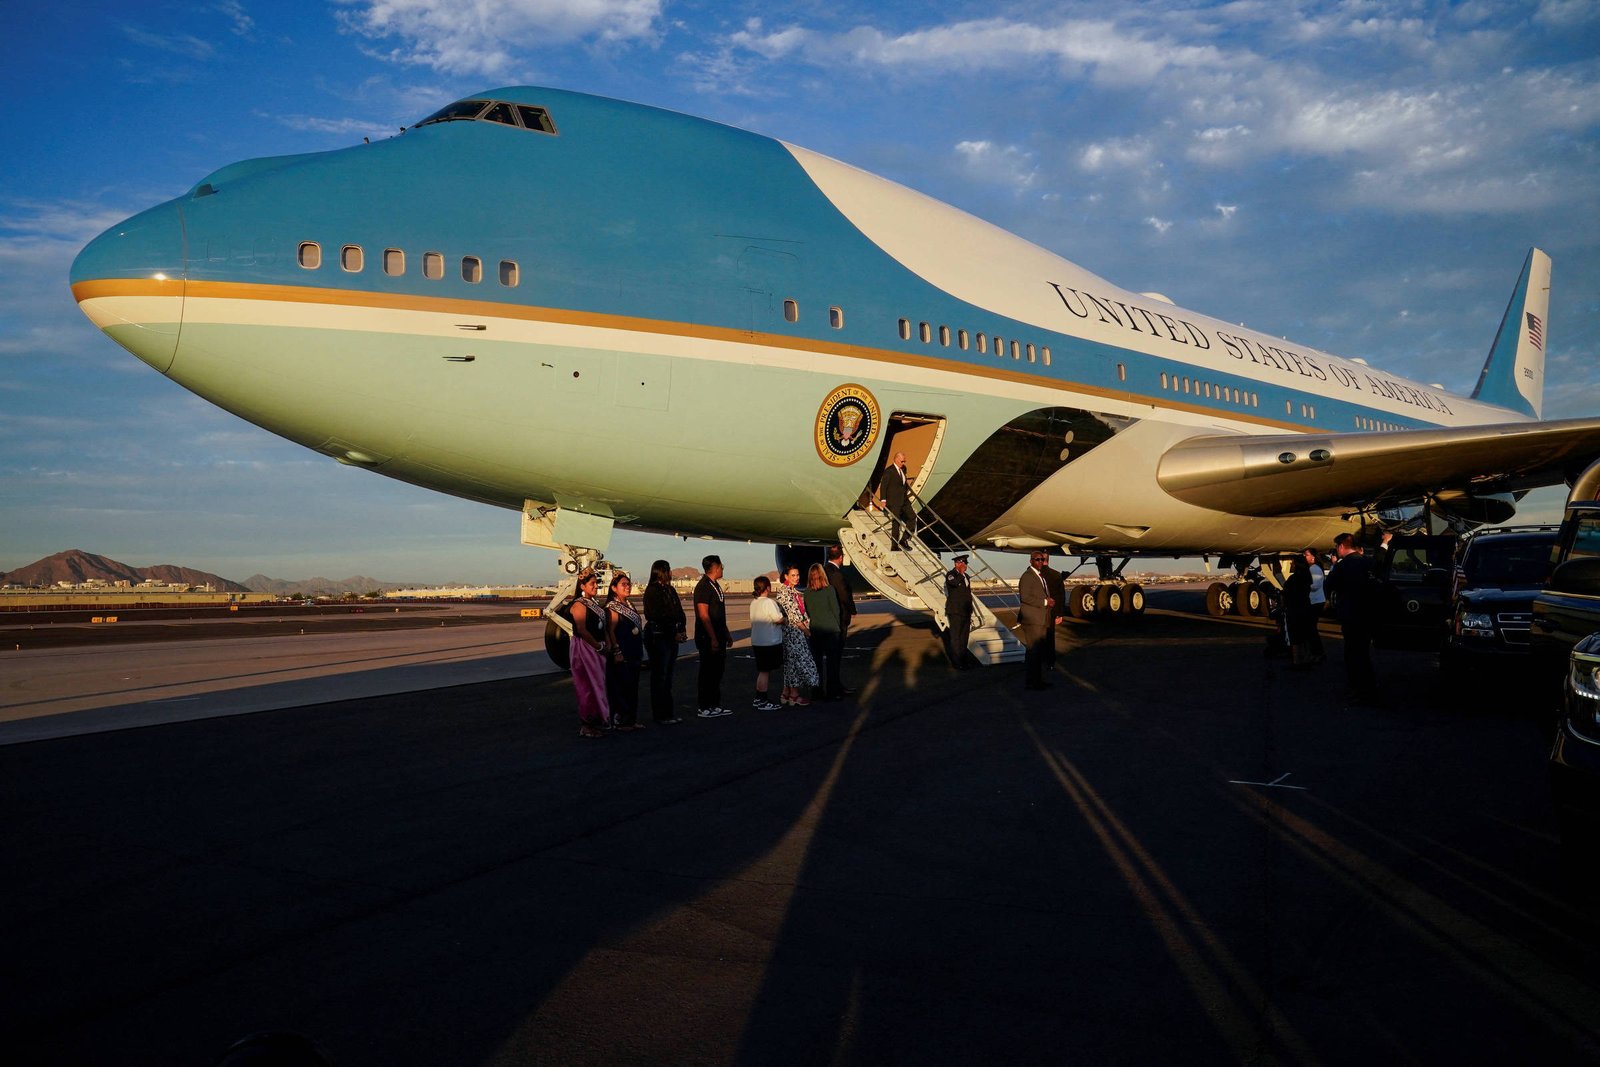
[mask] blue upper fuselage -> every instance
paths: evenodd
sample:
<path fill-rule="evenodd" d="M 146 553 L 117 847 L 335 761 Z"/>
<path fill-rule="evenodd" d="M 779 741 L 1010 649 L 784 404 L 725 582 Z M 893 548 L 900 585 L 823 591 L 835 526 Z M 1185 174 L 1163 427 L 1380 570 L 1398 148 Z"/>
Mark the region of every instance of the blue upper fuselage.
<path fill-rule="evenodd" d="M 552 89 L 520 87 L 480 95 L 547 109 L 554 134 L 483 120 L 426 123 L 386 141 L 322 153 L 243 161 L 203 178 L 187 195 L 138 217 L 152 235 L 162 232 L 160 218 L 179 216 L 186 262 L 172 265 L 189 281 L 341 289 L 423 301 L 434 298 L 520 305 L 807 339 L 986 369 L 997 367 L 1141 402 L 1172 403 L 1294 428 L 1356 430 L 1363 412 L 1397 428 L 1430 422 L 1300 389 L 1294 375 L 1263 375 L 1246 362 L 1235 375 L 1058 333 L 978 307 L 928 283 L 884 252 L 841 213 L 782 144 L 770 138 L 656 108 Z M 900 321 L 951 325 L 1053 349 L 1053 361 L 1022 365 L 901 332 Z M 109 233 L 86 248 L 73 265 L 73 281 L 120 276 L 130 261 L 143 270 L 173 247 L 141 254 L 108 242 Z M 1198 391 L 1199 378 L 1256 396 L 1251 412 Z M 1154 384 L 1162 373 L 1197 376 L 1194 395 L 1161 396 Z M 425 277 L 420 264 L 425 251 L 442 255 L 442 277 Z M 307 241 L 320 246 L 320 266 L 303 267 L 296 252 Z M 384 249 L 405 252 L 404 272 L 385 273 Z M 342 269 L 341 248 L 361 248 L 361 270 Z M 463 278 L 462 256 L 482 261 L 481 280 Z M 499 262 L 516 263 L 517 285 L 500 285 Z M 783 314 L 783 301 L 793 300 L 799 313 L 791 323 Z M 842 311 L 842 326 L 829 321 L 834 306 Z"/>

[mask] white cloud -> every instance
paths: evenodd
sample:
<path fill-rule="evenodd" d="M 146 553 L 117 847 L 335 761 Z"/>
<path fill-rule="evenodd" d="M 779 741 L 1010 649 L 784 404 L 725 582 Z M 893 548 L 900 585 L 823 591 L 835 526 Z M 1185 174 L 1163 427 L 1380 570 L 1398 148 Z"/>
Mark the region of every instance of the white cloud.
<path fill-rule="evenodd" d="M 1106 170 L 1137 169 L 1147 167 L 1153 159 L 1154 146 L 1147 137 L 1115 138 L 1086 145 L 1078 154 L 1079 165 L 1083 170 L 1092 172 Z"/>
<path fill-rule="evenodd" d="M 1224 127 L 1210 127 L 1195 131 L 1186 151 L 1187 157 L 1195 161 L 1215 165 L 1224 165 L 1246 157 L 1253 150 L 1252 131 L 1246 126 L 1238 124 Z"/>
<path fill-rule="evenodd" d="M 124 25 L 122 29 L 125 36 L 134 43 L 194 59 L 208 59 L 215 55 L 216 49 L 211 43 L 189 34 L 161 34 L 153 33 L 132 25 Z"/>
<path fill-rule="evenodd" d="M 232 21 L 232 32 L 237 36 L 246 37 L 250 35 L 254 28 L 254 20 L 249 16 L 240 0 L 219 0 L 214 6 L 216 10 Z"/>
<path fill-rule="evenodd" d="M 1053 60 L 1072 75 L 1086 71 L 1095 81 L 1118 85 L 1148 84 L 1172 68 L 1218 68 L 1224 58 L 1214 46 L 1185 44 L 1164 35 L 1142 33 L 1105 20 L 1070 20 L 1046 26 L 997 18 L 962 22 L 893 34 L 866 25 L 837 34 L 823 34 L 791 27 L 778 36 L 745 31 L 730 36 L 726 43 L 770 56 L 786 55 L 803 48 L 816 63 L 844 56 L 856 63 L 891 68 L 986 70 L 1014 70 L 1025 59 Z"/>
<path fill-rule="evenodd" d="M 744 29 L 728 36 L 726 43 L 730 46 L 751 51 L 768 60 L 779 59 L 794 52 L 816 38 L 816 33 L 797 27 L 790 27 L 774 32 L 764 32 L 761 19 L 751 19 L 746 22 Z"/>
<path fill-rule="evenodd" d="M 403 43 L 379 55 L 394 62 L 426 66 L 445 74 L 498 76 L 512 74 L 519 66 L 519 53 L 587 39 L 605 42 L 654 40 L 661 11 L 661 0 L 335 0 L 348 9 L 338 13 L 341 23 L 349 30 L 375 41 L 398 37 Z"/>
<path fill-rule="evenodd" d="M 1154 216 L 1151 216 L 1144 219 L 1144 223 L 1152 228 L 1159 234 L 1164 234 L 1170 230 L 1173 224 L 1172 221 L 1159 218 Z"/>
<path fill-rule="evenodd" d="M 364 119 L 354 119 L 350 118 L 334 119 L 315 116 L 295 115 L 269 116 L 261 112 L 256 114 L 270 118 L 289 128 L 300 130 L 344 136 L 358 136 L 380 138 L 391 136 L 398 132 L 396 126 Z"/>
<path fill-rule="evenodd" d="M 947 80 L 981 72 L 1042 98 L 1049 89 L 1039 63 L 1052 63 L 1063 100 L 1059 152 L 1086 173 L 1134 172 L 1166 158 L 1221 171 L 1314 160 L 1326 194 L 1351 204 L 1436 213 L 1475 210 L 1518 187 L 1532 207 L 1560 196 L 1576 210 L 1595 170 L 1583 151 L 1600 116 L 1600 71 L 1593 62 L 1524 70 L 1505 62 L 1520 55 L 1516 27 L 1530 15 L 1483 2 L 1424 19 L 1412 4 L 1380 0 L 1278 5 L 1243 0 L 1218 7 L 1133 6 L 1114 17 L 1036 23 L 1010 18 L 967 20 L 895 32 L 865 24 L 826 33 L 795 22 L 774 30 L 755 20 L 723 39 L 717 57 L 699 57 L 697 87 L 767 93 L 774 66 L 808 64 L 836 76 L 841 66 Z M 1546 23 L 1579 18 L 1578 6 L 1547 0 L 1536 11 Z M 1551 160 L 1549 142 L 1563 138 L 1572 145 L 1564 159 Z M 1119 128 L 1112 134 L 1095 115 L 1117 115 Z"/>
<path fill-rule="evenodd" d="M 1600 8 L 1591 0 L 1541 0 L 1533 16 L 1533 22 L 1561 29 L 1569 29 L 1600 19 Z"/>
<path fill-rule="evenodd" d="M 1039 175 L 1030 155 L 1016 146 L 998 146 L 988 141 L 963 141 L 955 144 L 955 150 L 965 163 L 969 172 L 987 181 L 996 181 L 1019 192 L 1026 191 L 1034 186 Z"/>
<path fill-rule="evenodd" d="M 72 351 L 89 335 L 90 326 L 73 308 L 67 278 L 72 259 L 92 237 L 132 214 L 133 210 L 111 209 L 76 201 L 14 201 L 0 209 L 0 276 L 6 283 L 0 286 L 0 356 L 61 355 Z"/>

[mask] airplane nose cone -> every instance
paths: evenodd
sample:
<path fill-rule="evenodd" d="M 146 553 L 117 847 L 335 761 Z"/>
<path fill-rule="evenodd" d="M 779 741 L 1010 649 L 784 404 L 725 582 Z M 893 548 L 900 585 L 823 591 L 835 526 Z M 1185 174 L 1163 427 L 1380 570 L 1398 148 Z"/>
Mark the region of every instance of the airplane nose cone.
<path fill-rule="evenodd" d="M 174 359 L 181 329 L 186 267 L 184 219 L 179 201 L 171 201 L 129 218 L 96 237 L 75 257 L 70 274 L 72 291 L 84 314 L 110 337 L 156 370 L 167 373 Z"/>

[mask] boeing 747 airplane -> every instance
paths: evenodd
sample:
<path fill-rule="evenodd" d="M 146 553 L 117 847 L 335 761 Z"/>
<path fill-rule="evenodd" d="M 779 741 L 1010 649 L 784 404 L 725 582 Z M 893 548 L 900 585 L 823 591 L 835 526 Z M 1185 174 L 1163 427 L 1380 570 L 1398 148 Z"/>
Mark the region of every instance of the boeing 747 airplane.
<path fill-rule="evenodd" d="M 1412 503 L 1468 521 L 1502 518 L 1527 488 L 1573 480 L 1600 455 L 1600 419 L 1540 422 L 1551 260 L 1529 251 L 1475 391 L 1465 397 L 1180 308 L 1160 294 L 1129 292 L 1046 250 L 910 189 L 785 142 L 656 108 L 558 90 L 515 86 L 454 102 L 389 140 L 334 151 L 236 162 L 94 239 L 74 261 L 71 287 L 85 315 L 138 358 L 209 401 L 311 450 L 417 485 L 522 512 L 523 540 L 567 551 L 572 567 L 600 558 L 614 527 L 780 543 L 843 542 L 865 577 L 910 603 L 935 548 L 1045 549 L 1098 560 L 1113 606 L 1129 598 L 1112 563 L 1137 555 L 1275 557 Z M 910 484 L 938 522 L 907 557 L 883 542 L 863 504 L 893 454 L 905 451 Z"/>

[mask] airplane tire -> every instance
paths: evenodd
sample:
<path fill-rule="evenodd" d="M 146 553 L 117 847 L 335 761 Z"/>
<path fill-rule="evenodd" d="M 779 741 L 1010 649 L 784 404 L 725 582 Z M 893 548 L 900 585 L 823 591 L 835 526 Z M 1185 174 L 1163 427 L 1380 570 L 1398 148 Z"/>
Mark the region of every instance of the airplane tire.
<path fill-rule="evenodd" d="M 1092 618 L 1096 612 L 1096 588 L 1091 586 L 1068 586 L 1068 613 L 1072 618 L 1085 619 Z"/>
<path fill-rule="evenodd" d="M 1221 617 L 1231 613 L 1234 603 L 1233 593 L 1225 583 L 1217 582 L 1208 587 L 1206 595 L 1206 609 L 1209 616 L 1216 617 Z"/>
<path fill-rule="evenodd" d="M 1122 589 L 1121 610 L 1123 615 L 1131 617 L 1139 617 L 1143 615 L 1145 610 L 1145 594 L 1141 584 L 1135 583 L 1129 583 Z"/>
<path fill-rule="evenodd" d="M 1265 598 L 1259 586 L 1252 582 L 1245 581 L 1236 583 L 1232 587 L 1236 613 L 1242 617 L 1256 617 L 1265 614 Z"/>
<path fill-rule="evenodd" d="M 570 671 L 570 635 L 553 620 L 547 618 L 545 632 L 545 650 L 558 667 L 565 671 Z"/>
<path fill-rule="evenodd" d="M 1103 585 L 1096 588 L 1095 599 L 1095 614 L 1110 617 L 1114 617 L 1122 613 L 1123 598 L 1121 587 L 1114 585 Z"/>

